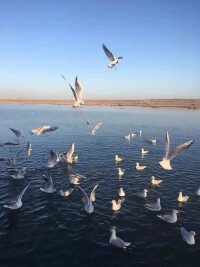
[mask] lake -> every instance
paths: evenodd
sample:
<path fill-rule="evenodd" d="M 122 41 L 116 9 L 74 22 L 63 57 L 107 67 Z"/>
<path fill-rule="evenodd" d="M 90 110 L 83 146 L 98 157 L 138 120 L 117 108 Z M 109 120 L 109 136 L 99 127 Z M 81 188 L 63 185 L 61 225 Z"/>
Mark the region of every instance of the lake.
<path fill-rule="evenodd" d="M 13 141 L 15 137 L 8 127 L 20 130 L 24 136 L 19 147 L 7 146 L 0 148 L 0 157 L 7 155 L 12 157 L 29 141 L 32 145 L 32 155 L 27 157 L 25 151 L 21 153 L 17 162 L 18 167 L 27 166 L 27 178 L 20 180 L 14 180 L 9 174 L 4 163 L 0 161 L 0 197 L 1 201 L 0 210 L 0 266 L 7 267 L 47 266 L 56 267 L 96 266 L 94 267 L 131 266 L 200 266 L 200 198 L 194 194 L 200 183 L 200 111 L 167 109 L 131 108 L 122 109 L 115 107 L 83 107 L 80 112 L 69 107 L 63 106 L 39 105 L 0 105 L 0 116 L 1 126 L 0 142 Z M 82 179 L 80 186 L 89 194 L 95 185 L 99 184 L 96 194 L 95 208 L 93 214 L 87 214 L 84 209 L 80 193 L 77 186 L 69 198 L 62 198 L 57 192 L 61 189 L 70 188 L 69 175 L 72 171 L 84 175 L 87 179 Z M 165 130 L 169 131 L 172 150 L 177 146 L 190 140 L 195 140 L 194 144 L 184 153 L 173 159 L 171 164 L 173 168 L 170 172 L 162 169 L 158 162 L 162 160 L 165 150 Z M 75 152 L 79 157 L 78 163 L 71 166 L 63 163 L 50 170 L 46 169 L 49 158 L 48 148 L 58 152 L 67 151 L 73 142 L 75 143 Z M 117 236 L 133 245 L 126 250 L 114 249 L 109 243 L 110 229 L 116 225 Z M 28 182 L 32 182 L 23 197 L 23 206 L 18 210 L 8 210 L 2 206 L 22 191 Z M 196 232 L 196 244 L 192 246 L 187 245 L 182 239 L 180 232 L 181 221 L 183 221 L 185 228 Z M 57 193 L 51 194 L 47 194 L 39 190 L 45 185 L 41 175 L 51 173 Z M 171 213 L 172 209 L 177 209 L 181 211 L 178 222 L 170 224 L 159 219 L 156 215 Z M 30 131 L 43 125 L 54 125 L 60 127 L 55 131 L 39 136 L 31 135 Z M 123 200 L 121 211 L 113 212 L 111 203 L 113 199 L 119 199 L 117 191 L 121 186 L 126 194 Z M 162 209 L 159 213 L 145 209 L 144 204 L 154 201 L 160 196 Z M 102 121 L 102 127 L 98 129 L 95 136 L 90 135 L 86 120 L 90 121 L 94 125 Z M 138 198 L 132 194 L 145 188 L 149 190 L 148 197 L 144 200 Z M 190 196 L 189 201 L 185 203 L 179 204 L 177 198 L 180 191 Z M 161 186 L 151 186 L 151 175 L 164 180 Z M 136 171 L 135 166 L 136 161 L 148 167 L 143 173 Z M 122 178 L 118 178 L 117 167 L 125 167 L 125 174 Z M 126 142 L 124 136 L 130 133 L 137 133 L 136 138 Z M 116 164 L 113 157 L 117 154 L 124 158 L 124 162 Z M 141 156 L 141 147 L 150 151 L 145 157 Z M 157 144 L 153 146 L 149 140 L 157 138 Z M 138 134 L 141 129 L 142 137 Z"/>

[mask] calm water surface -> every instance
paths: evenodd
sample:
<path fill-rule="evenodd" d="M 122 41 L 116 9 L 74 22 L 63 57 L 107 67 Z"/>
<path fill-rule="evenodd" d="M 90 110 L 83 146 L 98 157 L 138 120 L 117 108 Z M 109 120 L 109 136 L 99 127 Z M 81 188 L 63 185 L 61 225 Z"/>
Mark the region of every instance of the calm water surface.
<path fill-rule="evenodd" d="M 0 261 L 0 266 L 7 267 L 47 266 L 58 267 L 93 266 L 97 267 L 128 266 L 200 266 L 200 197 L 195 196 L 195 191 L 200 185 L 200 111 L 132 108 L 125 109 L 102 107 L 84 107 L 81 114 L 76 110 L 63 106 L 37 105 L 0 105 L 0 119 L 1 123 L 0 142 L 15 140 L 13 133 L 7 127 L 19 129 L 24 136 L 21 146 L 27 145 L 28 140 L 32 145 L 32 155 L 28 159 L 23 152 L 17 162 L 19 167 L 28 166 L 27 176 L 24 180 L 16 181 L 11 178 L 6 170 L 5 164 L 0 163 Z M 57 190 L 70 188 L 68 176 L 71 171 L 85 175 L 87 178 L 81 181 L 81 186 L 88 194 L 98 182 L 94 214 L 89 215 L 85 213 L 77 187 L 69 198 L 64 198 L 56 194 L 45 194 L 38 189 L 44 185 L 42 174 L 48 174 L 47 163 L 49 159 L 48 149 L 53 149 L 57 151 L 67 151 L 73 141 L 75 145 L 75 151 L 79 156 L 78 163 L 70 167 L 64 165 L 59 165 L 51 170 L 52 177 Z M 172 160 L 173 171 L 164 171 L 158 163 L 162 158 L 164 153 L 165 129 L 169 131 L 172 148 L 194 138 L 195 142 L 188 151 Z M 170 213 L 172 209 L 178 209 L 182 211 L 181 215 L 185 228 L 197 232 L 196 244 L 190 247 L 182 241 L 179 229 L 181 220 L 174 224 L 168 224 L 157 218 L 156 214 Z M 118 236 L 123 239 L 132 243 L 132 247 L 125 251 L 113 248 L 109 244 L 110 234 L 109 230 L 112 226 L 116 226 Z M 32 182 L 23 198 L 23 207 L 19 210 L 12 211 L 4 208 L 3 204 L 16 195 L 26 186 L 28 182 Z M 117 191 L 122 186 L 126 194 L 120 212 L 113 212 L 111 208 L 111 199 L 118 199 Z M 30 135 L 29 131 L 44 125 L 56 125 L 60 128 L 54 132 L 39 136 Z M 161 198 L 162 211 L 157 213 L 149 211 L 144 208 L 145 203 L 155 201 L 157 197 Z M 94 124 L 102 122 L 102 126 L 97 132 L 96 136 L 89 135 L 86 120 Z M 6 147 L 0 149 L 0 157 L 5 155 L 14 156 L 20 147 Z M 144 200 L 137 199 L 132 193 L 145 188 L 150 190 L 148 197 Z M 190 196 L 189 202 L 180 205 L 177 200 L 179 190 Z M 130 141 L 124 141 L 124 135 L 134 132 L 138 134 L 140 129 L 143 133 L 142 138 L 137 135 L 135 139 Z M 150 179 L 151 175 L 164 180 L 162 186 L 152 187 Z M 144 172 L 136 172 L 134 164 L 138 161 L 148 167 Z M 126 170 L 123 178 L 119 179 L 117 174 L 116 167 L 122 167 Z M 125 158 L 124 162 L 116 165 L 114 158 L 115 153 Z M 140 148 L 149 149 L 149 155 L 142 158 Z M 152 145 L 148 140 L 154 138 L 158 140 L 156 145 Z"/>

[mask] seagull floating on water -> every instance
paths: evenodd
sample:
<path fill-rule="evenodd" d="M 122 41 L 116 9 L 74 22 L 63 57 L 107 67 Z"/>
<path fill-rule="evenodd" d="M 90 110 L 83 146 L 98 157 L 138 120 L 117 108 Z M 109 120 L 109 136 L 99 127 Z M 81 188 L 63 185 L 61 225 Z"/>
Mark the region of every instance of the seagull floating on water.
<path fill-rule="evenodd" d="M 180 193 L 179 191 L 178 201 L 181 202 L 187 202 L 187 201 L 189 198 L 189 196 L 183 196 L 181 191 Z"/>
<path fill-rule="evenodd" d="M 123 160 L 123 158 L 121 158 L 117 155 L 115 155 L 115 161 L 118 162 L 122 162 Z"/>
<path fill-rule="evenodd" d="M 122 187 L 121 189 L 120 187 L 119 191 L 119 195 L 120 197 L 124 197 L 125 195 L 125 193 Z"/>
<path fill-rule="evenodd" d="M 49 132 L 57 130 L 59 127 L 57 126 L 45 126 L 47 125 L 43 126 L 39 128 L 35 129 L 31 131 L 31 134 L 37 135 L 41 135 L 47 133 L 45 132 Z"/>
<path fill-rule="evenodd" d="M 150 152 L 148 150 L 144 150 L 144 148 L 141 148 L 141 153 L 142 155 L 146 155 Z"/>
<path fill-rule="evenodd" d="M 155 179 L 155 176 L 152 176 L 151 178 L 151 182 L 153 185 L 157 185 L 161 184 L 164 180 L 159 179 Z"/>
<path fill-rule="evenodd" d="M 78 187 L 81 193 L 82 197 L 82 203 L 83 201 L 85 211 L 89 214 L 93 212 L 94 211 L 94 207 L 92 202 L 95 202 L 95 198 L 96 190 L 98 186 L 98 184 L 96 185 L 95 186 L 92 191 L 89 198 L 88 197 L 85 191 L 79 186 Z"/>
<path fill-rule="evenodd" d="M 130 141 L 131 135 L 129 134 L 124 136 L 125 139 Z"/>
<path fill-rule="evenodd" d="M 152 144 L 156 144 L 157 143 L 157 139 L 154 139 L 150 140 Z"/>
<path fill-rule="evenodd" d="M 116 236 L 116 231 L 114 226 L 110 231 L 111 231 L 111 236 L 109 242 L 111 245 L 117 248 L 120 248 L 125 249 L 132 244 L 130 242 L 126 242 L 121 239 L 120 238 Z"/>
<path fill-rule="evenodd" d="M 172 214 L 162 215 L 158 215 L 156 216 L 163 220 L 169 223 L 173 223 L 177 222 L 177 213 L 180 213 L 176 210 L 172 210 Z"/>
<path fill-rule="evenodd" d="M 119 168 L 117 168 L 118 172 L 118 173 L 119 176 L 123 176 L 125 172 L 125 169 Z"/>
<path fill-rule="evenodd" d="M 193 231 L 188 232 L 184 227 L 181 227 L 180 229 L 183 241 L 184 241 L 188 244 L 190 245 L 194 245 L 195 244 L 195 240 L 194 236 L 197 234 Z"/>
<path fill-rule="evenodd" d="M 133 132 L 131 135 L 132 138 L 135 138 L 136 136 L 135 132 L 134 134 Z"/>
<path fill-rule="evenodd" d="M 29 187 L 30 183 L 22 190 L 22 191 L 18 196 L 11 200 L 9 204 L 4 205 L 5 208 L 14 209 L 18 209 L 22 207 L 22 198 L 24 194 L 28 187 Z"/>
<path fill-rule="evenodd" d="M 136 164 L 136 169 L 137 171 L 141 171 L 147 168 L 146 166 L 140 166 L 138 161 Z"/>
<path fill-rule="evenodd" d="M 74 101 L 73 107 L 80 107 L 80 105 L 84 105 L 83 96 L 84 89 L 79 79 L 78 78 L 77 76 L 75 79 L 75 90 L 71 85 L 66 79 L 63 75 L 61 75 L 69 85 L 73 94 L 75 100 Z"/>
<path fill-rule="evenodd" d="M 145 205 L 146 208 L 152 211 L 160 211 L 161 209 L 160 198 L 157 198 L 157 201 L 154 203 L 150 203 Z"/>
<path fill-rule="evenodd" d="M 89 132 L 91 135 L 95 135 L 96 134 L 96 130 L 100 128 L 102 123 L 98 123 L 96 126 L 92 127 L 92 126 L 88 120 L 87 119 L 87 124 L 90 130 Z"/>
<path fill-rule="evenodd" d="M 46 182 L 45 184 L 45 188 L 40 188 L 41 191 L 47 193 L 53 193 L 57 190 L 53 188 L 53 181 L 50 173 L 49 177 L 47 177 L 47 176 L 43 174 L 42 177 L 45 181 Z"/>
<path fill-rule="evenodd" d="M 142 136 L 142 131 L 140 129 L 139 134 L 141 138 Z"/>
<path fill-rule="evenodd" d="M 117 211 L 121 209 L 121 205 L 122 201 L 120 198 L 116 203 L 116 200 L 112 200 L 111 204 L 112 202 L 112 210 Z"/>
<path fill-rule="evenodd" d="M 108 66 L 108 68 L 112 68 L 111 69 L 117 65 L 123 57 L 121 57 L 115 58 L 115 57 L 107 48 L 103 43 L 103 49 L 108 58 L 109 58 L 111 62 Z"/>
<path fill-rule="evenodd" d="M 159 162 L 160 165 L 166 170 L 172 170 L 172 168 L 170 164 L 170 161 L 179 154 L 183 152 L 189 148 L 194 142 L 194 140 L 192 140 L 181 145 L 177 147 L 176 148 L 174 151 L 170 152 L 170 143 L 168 131 L 166 131 L 166 137 L 165 146 L 166 154 L 162 161 Z"/>
<path fill-rule="evenodd" d="M 133 193 L 133 195 L 134 195 L 141 198 L 146 198 L 147 197 L 147 193 L 148 191 L 149 190 L 145 189 L 141 192 Z"/>

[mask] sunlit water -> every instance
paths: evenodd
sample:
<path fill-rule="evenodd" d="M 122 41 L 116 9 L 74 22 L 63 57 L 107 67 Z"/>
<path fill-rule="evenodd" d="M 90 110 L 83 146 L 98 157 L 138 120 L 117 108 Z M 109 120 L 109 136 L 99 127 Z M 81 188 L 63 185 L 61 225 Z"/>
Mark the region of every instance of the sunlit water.
<path fill-rule="evenodd" d="M 18 167 L 28 166 L 27 177 L 23 180 L 14 180 L 9 176 L 4 163 L 0 162 L 0 266 L 6 267 L 11 266 L 17 267 L 38 266 L 67 266 L 71 267 L 80 266 L 110 267 L 115 266 L 200 266 L 200 197 L 195 196 L 195 191 L 200 185 L 200 111 L 156 109 L 128 108 L 124 109 L 103 107 L 82 107 L 82 113 L 65 106 L 36 105 L 32 106 L 14 105 L 0 105 L 0 112 L 1 129 L 0 134 L 0 142 L 15 140 L 13 133 L 7 127 L 11 127 L 22 131 L 23 137 L 21 147 L 25 146 L 29 140 L 32 145 L 32 154 L 28 159 L 23 151 L 17 162 Z M 49 159 L 48 149 L 53 149 L 58 152 L 67 150 L 74 141 L 75 151 L 79 156 L 78 163 L 70 167 L 59 165 L 51 170 L 52 177 L 57 190 L 70 188 L 68 176 L 72 172 L 80 173 L 88 178 L 81 180 L 81 187 L 89 194 L 96 183 L 100 183 L 97 190 L 94 214 L 89 215 L 85 213 L 77 187 L 69 198 L 63 198 L 56 193 L 52 194 L 45 194 L 38 189 L 44 185 L 42 174 L 48 174 L 47 163 Z M 172 163 L 173 171 L 164 171 L 158 163 L 164 155 L 165 129 L 169 131 L 172 149 L 185 142 L 194 139 L 194 143 L 188 151 L 173 159 Z M 183 242 L 180 232 L 180 216 L 178 222 L 174 224 L 168 224 L 157 218 L 156 214 L 170 213 L 172 209 L 182 210 L 181 215 L 185 228 L 197 232 L 195 246 L 189 246 Z M 118 236 L 123 239 L 133 244 L 128 250 L 120 250 L 109 246 L 110 230 L 111 226 L 116 226 Z M 2 205 L 17 195 L 28 183 L 32 183 L 24 195 L 22 208 L 14 211 L 5 209 Z M 120 211 L 114 213 L 111 208 L 111 199 L 118 199 L 117 191 L 122 186 L 126 194 Z M 58 125 L 59 129 L 41 136 L 32 136 L 29 131 L 43 125 Z M 157 197 L 161 198 L 162 212 L 151 212 L 144 208 L 145 203 L 155 201 Z M 13 157 L 20 147 L 0 147 L 0 157 L 5 155 Z M 85 120 L 90 121 L 93 125 L 102 122 L 102 126 L 97 132 L 96 136 L 91 136 Z M 145 188 L 151 190 L 145 200 L 137 199 L 132 193 Z M 180 205 L 177 200 L 179 190 L 190 196 L 189 202 Z M 150 176 L 165 180 L 161 186 L 152 187 Z M 148 167 L 144 172 L 137 172 L 134 165 L 137 161 Z M 125 141 L 123 136 L 132 132 L 137 134 L 136 138 L 130 141 Z M 125 167 L 125 175 L 120 180 L 117 174 L 117 167 Z M 115 153 L 125 158 L 123 163 L 116 164 L 114 160 Z M 149 150 L 149 155 L 141 157 L 141 147 Z M 156 145 L 152 145 L 149 140 L 154 138 L 158 140 Z M 138 134 L 140 129 L 143 133 L 141 139 Z"/>

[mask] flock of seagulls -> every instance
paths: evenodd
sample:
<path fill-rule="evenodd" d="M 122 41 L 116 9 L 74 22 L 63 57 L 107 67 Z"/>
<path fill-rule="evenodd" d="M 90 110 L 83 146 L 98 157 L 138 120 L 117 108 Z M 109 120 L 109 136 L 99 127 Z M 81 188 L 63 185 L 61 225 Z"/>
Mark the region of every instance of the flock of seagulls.
<path fill-rule="evenodd" d="M 59 190 L 58 194 L 59 194 L 63 197 L 69 197 L 73 192 L 75 187 L 77 187 L 80 193 L 84 209 L 87 214 L 90 214 L 94 212 L 94 204 L 98 185 L 96 183 L 89 196 L 80 185 L 81 179 L 86 178 L 82 175 L 74 173 L 69 175 L 69 182 L 74 186 L 66 190 Z M 71 165 L 77 162 L 79 159 L 78 155 L 75 155 L 75 145 L 73 142 L 68 151 L 58 153 L 52 150 L 49 150 L 50 158 L 47 164 L 47 169 L 52 169 L 60 162 Z M 165 156 L 159 163 L 162 168 L 168 171 L 172 170 L 171 161 L 176 156 L 185 151 L 193 144 L 194 139 L 179 146 L 170 153 L 170 140 L 168 131 L 166 131 L 165 146 Z M 16 162 L 19 155 L 26 149 L 24 147 L 19 150 L 13 159 L 9 157 L 1 157 L 0 161 L 6 164 L 8 172 L 13 179 L 25 179 L 27 167 L 19 169 Z M 62 74 L 63 78 L 69 85 L 74 97 L 73 107 L 79 108 L 82 105 L 84 105 L 83 96 L 84 88 L 77 76 L 75 79 L 75 90 Z M 111 236 L 109 242 L 114 247 L 125 249 L 131 245 L 131 242 L 126 242 L 116 236 L 116 227 L 111 227 Z M 39 189 L 44 193 L 52 194 L 56 192 L 51 174 L 48 175 L 42 174 L 41 177 L 45 185 Z M 30 185 L 30 182 L 22 191 L 19 195 L 14 198 L 7 204 L 3 207 L 10 209 L 18 209 L 22 207 L 22 197 Z M 182 225 L 180 228 L 182 238 L 187 244 L 191 245 L 195 244 L 195 232 L 193 231 L 188 232 Z M 122 58 L 122 57 L 116 58 L 103 43 L 103 50 L 111 62 L 108 66 L 109 69 L 115 68 Z M 0 147 L 11 146 L 18 146 L 24 137 L 19 130 L 11 128 L 9 129 L 15 134 L 16 142 L 7 142 L 0 144 Z M 178 219 L 177 215 L 180 211 L 173 209 L 171 214 L 157 215 L 158 218 L 169 223 L 176 223 Z M 120 198 L 117 200 L 112 200 L 112 210 L 117 211 L 121 209 L 125 195 L 123 188 L 119 188 L 118 194 Z M 53 132 L 59 128 L 55 126 L 46 125 L 36 129 L 34 129 L 29 133 L 36 135 L 42 135 L 48 132 Z M 146 209 L 156 212 L 161 211 L 161 201 L 159 197 L 155 202 L 145 204 Z M 91 123 L 87 119 L 86 123 L 89 129 L 89 134 L 95 136 L 97 130 L 101 127 L 102 123 L 98 123 L 94 128 Z M 145 188 L 140 192 L 133 193 L 134 196 L 142 199 L 146 199 L 149 191 Z M 183 196 L 181 191 L 178 197 L 178 202 L 187 202 L 190 196 Z M 161 185 L 163 181 L 152 176 L 151 181 L 152 185 Z M 32 146 L 28 141 L 26 148 L 27 157 L 30 157 L 32 152 Z M 138 162 L 136 162 L 136 171 L 144 171 L 148 166 L 143 166 Z M 115 163 L 122 163 L 125 159 L 115 154 Z M 119 177 L 122 177 L 125 173 L 125 169 L 121 168 L 117 168 Z M 136 132 L 125 136 L 126 141 L 136 137 Z M 141 147 L 141 155 L 148 155 L 149 151 Z M 149 140 L 152 144 L 156 145 L 158 139 Z M 196 195 L 200 196 L 200 187 L 196 190 Z M 140 130 L 139 135 L 141 139 L 142 136 L 142 131 Z"/>

